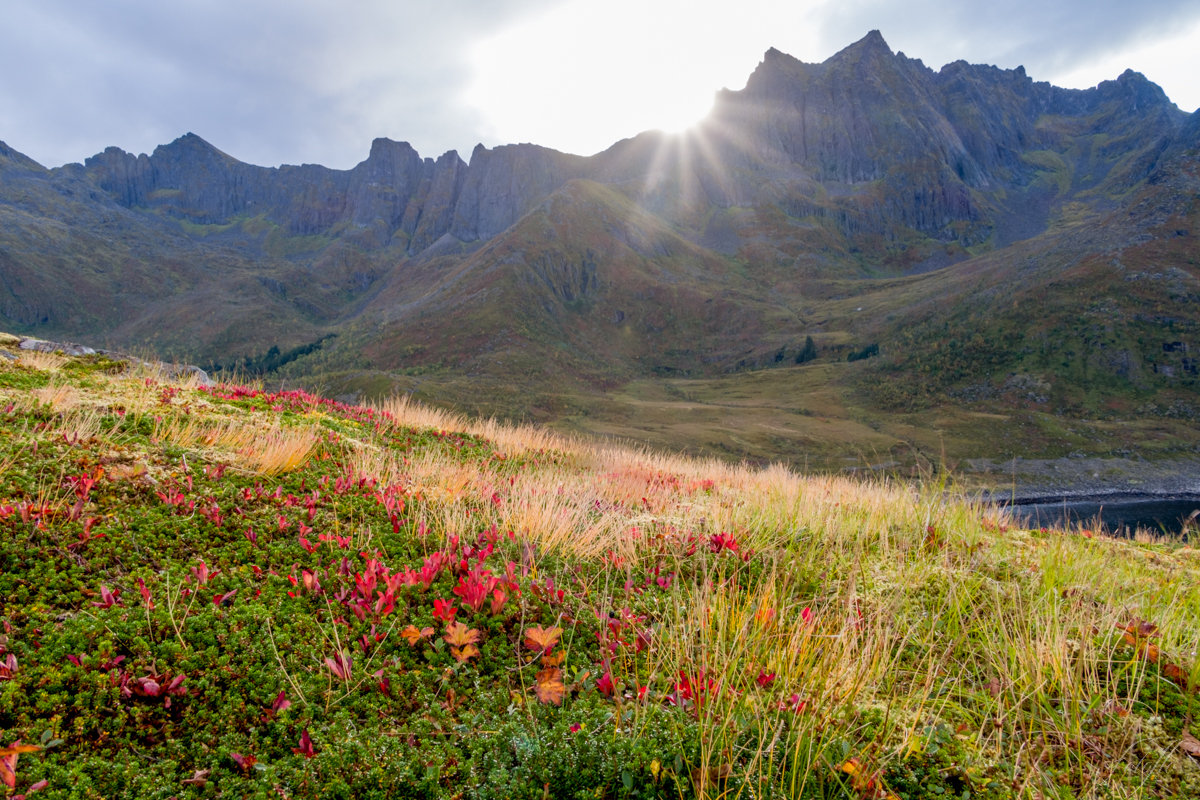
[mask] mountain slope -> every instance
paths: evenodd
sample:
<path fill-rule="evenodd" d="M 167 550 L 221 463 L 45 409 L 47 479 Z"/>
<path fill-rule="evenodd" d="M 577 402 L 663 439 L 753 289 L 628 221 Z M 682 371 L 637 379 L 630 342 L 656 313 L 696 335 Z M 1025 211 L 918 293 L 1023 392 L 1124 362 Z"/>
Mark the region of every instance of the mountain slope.
<path fill-rule="evenodd" d="M 708 118 L 684 135 L 645 132 L 586 159 L 526 143 L 424 159 L 406 143 L 376 139 L 366 160 L 349 171 L 310 165 L 264 168 L 242 163 L 191 133 L 140 157 L 112 148 L 79 164 L 50 171 L 0 145 L 0 316 L 20 332 L 152 348 L 165 355 L 227 365 L 278 347 L 288 365 L 277 375 L 350 396 L 404 389 L 500 413 L 562 419 L 568 407 L 633 420 L 640 410 L 612 411 L 613 392 L 647 379 L 686 394 L 683 383 L 795 365 L 812 338 L 823 397 L 870 440 L 892 416 L 943 408 L 1152 418 L 1192 416 L 1197 325 L 1196 152 L 1200 121 L 1176 108 L 1159 88 L 1131 70 L 1088 91 L 1060 89 L 1013 70 L 955 62 L 935 72 L 871 34 L 818 65 L 770 50 L 741 91 L 721 91 Z M 740 450 L 758 456 L 800 451 L 799 439 Z"/>

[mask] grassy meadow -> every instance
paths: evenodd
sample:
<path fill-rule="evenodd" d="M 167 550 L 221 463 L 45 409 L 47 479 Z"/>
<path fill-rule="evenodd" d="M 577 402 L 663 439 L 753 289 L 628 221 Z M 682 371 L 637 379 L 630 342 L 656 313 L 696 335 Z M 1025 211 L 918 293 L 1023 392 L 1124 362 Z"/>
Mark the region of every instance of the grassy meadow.
<path fill-rule="evenodd" d="M 1191 734 L 1200 678 L 1200 552 L 1178 541 L 1111 539 L 1099 531 L 1026 531 L 940 482 L 870 480 L 653 453 L 534 428 L 471 420 L 400 398 L 354 407 L 302 392 L 173 381 L 160 369 L 88 357 L 9 351 L 0 363 L 0 778 L 6 795 L 57 798 L 285 797 L 580 798 L 1134 798 L 1200 796 L 1200 743 Z"/>

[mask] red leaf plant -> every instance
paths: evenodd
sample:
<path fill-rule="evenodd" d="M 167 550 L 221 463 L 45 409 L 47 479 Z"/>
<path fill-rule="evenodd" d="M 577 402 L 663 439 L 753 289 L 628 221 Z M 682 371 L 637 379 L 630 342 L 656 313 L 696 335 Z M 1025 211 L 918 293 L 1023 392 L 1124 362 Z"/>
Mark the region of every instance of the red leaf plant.
<path fill-rule="evenodd" d="M 316 755 L 311 738 L 306 727 L 302 732 L 299 741 L 299 746 L 292 749 L 293 753 L 300 754 L 307 758 L 311 758 Z"/>
<path fill-rule="evenodd" d="M 230 757 L 242 770 L 247 772 L 254 767 L 257 762 L 257 758 L 255 756 L 251 755 L 244 756 L 235 752 L 231 752 Z"/>
<path fill-rule="evenodd" d="M 291 706 L 291 702 L 286 698 L 286 694 L 284 690 L 280 690 L 269 709 L 264 712 L 263 721 L 268 722 Z"/>
<path fill-rule="evenodd" d="M 216 570 L 210 572 L 204 560 L 200 560 L 199 565 L 191 568 L 191 576 L 196 581 L 199 586 L 203 586 L 207 585 L 208 581 L 220 574 L 220 570 Z"/>
<path fill-rule="evenodd" d="M 113 605 L 124 606 L 119 600 L 120 590 L 110 591 L 106 585 L 101 584 L 100 591 L 101 601 L 92 603 L 93 606 L 105 609 L 112 607 Z"/>
<path fill-rule="evenodd" d="M 733 536 L 723 532 L 710 537 L 710 548 L 713 553 L 719 554 L 725 550 L 737 552 L 739 548 L 737 541 Z"/>
<path fill-rule="evenodd" d="M 325 658 L 324 662 L 333 675 L 345 682 L 350 682 L 352 673 L 352 658 L 347 652 L 339 652 L 332 658 Z"/>
<path fill-rule="evenodd" d="M 460 578 L 459 584 L 453 589 L 453 593 L 461 598 L 464 606 L 470 607 L 473 612 L 479 612 L 489 596 L 499 583 L 498 578 L 492 577 L 489 570 L 476 567 Z"/>
<path fill-rule="evenodd" d="M 153 602 L 151 592 L 147 587 L 143 579 L 139 577 L 137 580 L 138 587 L 145 606 L 148 610 L 152 610 L 156 607 Z"/>
<path fill-rule="evenodd" d="M 435 619 L 447 622 L 453 621 L 454 617 L 458 610 L 454 605 L 453 601 L 441 599 L 434 599 L 434 610 L 433 615 Z"/>

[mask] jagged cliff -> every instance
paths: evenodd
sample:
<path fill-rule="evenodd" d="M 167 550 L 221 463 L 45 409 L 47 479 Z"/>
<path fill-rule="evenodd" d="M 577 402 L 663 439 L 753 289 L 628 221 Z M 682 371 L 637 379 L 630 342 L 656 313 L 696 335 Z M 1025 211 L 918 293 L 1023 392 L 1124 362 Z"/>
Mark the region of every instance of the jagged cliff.
<path fill-rule="evenodd" d="M 1061 89 L 1014 70 L 956 62 L 935 71 L 891 48 L 874 32 L 819 65 L 769 50 L 742 90 L 719 92 L 710 116 L 683 135 L 644 132 L 587 158 L 524 143 L 424 158 L 406 143 L 376 138 L 366 159 L 349 171 L 308 165 L 267 168 L 242 163 L 192 133 L 138 157 L 116 148 L 52 171 L 0 144 L 0 315 L 19 332 L 113 347 L 141 346 L 202 363 L 227 362 L 276 347 L 292 378 L 345 387 L 367 374 L 384 392 L 405 374 L 431 386 L 465 379 L 472 402 L 489 379 L 504 388 L 520 378 L 553 409 L 568 386 L 598 392 L 644 376 L 710 376 L 789 363 L 810 339 L 829 364 L 872 345 L 896 371 L 854 387 L 878 407 L 907 408 L 930 398 L 1006 396 L 1002 386 L 1035 387 L 1015 401 L 1069 408 L 1175 408 L 1196 393 L 1200 279 L 1195 275 L 1200 114 L 1183 114 L 1155 85 L 1131 70 L 1088 91 Z M 526 412 L 533 400 L 510 398 L 491 407 Z"/>
<path fill-rule="evenodd" d="M 1156 86 L 1132 71 L 1090 90 L 1067 90 L 1031 80 L 1022 68 L 1007 70 L 956 62 L 938 72 L 889 49 L 878 31 L 819 64 L 808 64 L 771 49 L 742 90 L 719 92 L 712 115 L 684 137 L 626 141 L 587 159 L 528 144 L 475 149 L 468 165 L 453 150 L 435 159 L 420 157 L 407 143 L 376 139 L 366 160 L 347 172 L 311 165 L 262 168 L 239 162 L 191 133 L 142 157 L 112 148 L 85 161 L 90 176 L 123 206 L 145 208 L 200 224 L 225 224 L 236 218 L 262 215 L 298 236 L 371 230 L 375 246 L 399 245 L 409 255 L 418 255 L 448 234 L 460 243 L 484 242 L 507 229 L 556 189 L 573 179 L 633 185 L 629 191 L 656 211 L 682 220 L 688 208 L 778 205 L 790 216 L 830 218 L 841 233 L 897 236 L 901 228 L 945 238 L 960 238 L 954 223 L 974 224 L 976 238 L 986 239 L 1002 208 L 1004 190 L 1026 186 L 1038 168 L 1026 155 L 1055 147 L 1067 136 L 1105 135 L 1120 158 L 1088 174 L 1095 185 L 1115 168 L 1124 187 L 1144 178 L 1186 118 Z M 1062 118 L 1062 126 L 1038 123 L 1048 118 Z"/>

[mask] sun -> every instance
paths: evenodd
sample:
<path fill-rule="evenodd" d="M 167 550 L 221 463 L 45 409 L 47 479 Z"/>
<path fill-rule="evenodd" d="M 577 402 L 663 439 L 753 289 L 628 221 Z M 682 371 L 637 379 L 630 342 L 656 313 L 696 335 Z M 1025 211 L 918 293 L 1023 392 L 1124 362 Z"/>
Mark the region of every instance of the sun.
<path fill-rule="evenodd" d="M 710 112 L 715 92 L 723 87 L 740 88 L 770 45 L 778 46 L 779 31 L 745 23 L 742 13 L 731 19 L 727 5 L 709 1 L 644 3 L 633 0 L 612 0 L 601 5 L 583 0 L 571 0 L 540 15 L 524 19 L 477 43 L 469 57 L 473 74 L 462 101 L 478 115 L 493 143 L 534 142 L 576 154 L 591 154 L 645 130 L 683 132 Z M 801 45 L 793 25 L 789 40 Z M 799 22 L 800 11 L 793 11 L 791 22 Z"/>

